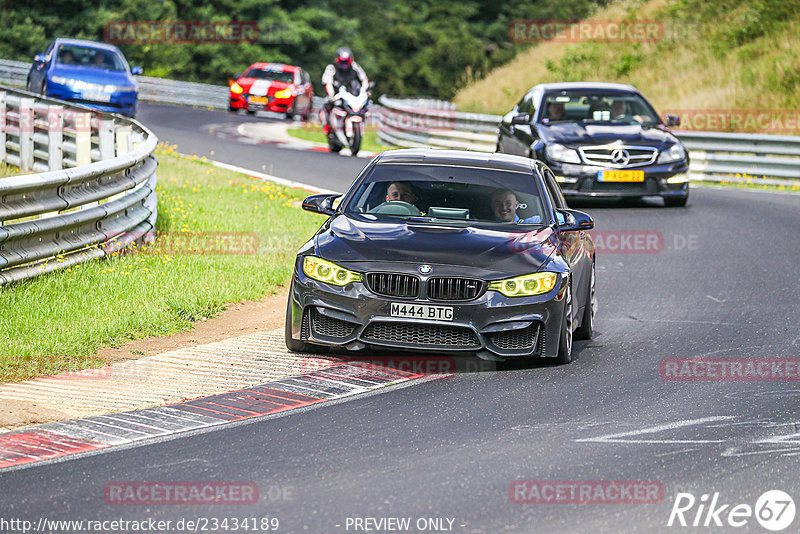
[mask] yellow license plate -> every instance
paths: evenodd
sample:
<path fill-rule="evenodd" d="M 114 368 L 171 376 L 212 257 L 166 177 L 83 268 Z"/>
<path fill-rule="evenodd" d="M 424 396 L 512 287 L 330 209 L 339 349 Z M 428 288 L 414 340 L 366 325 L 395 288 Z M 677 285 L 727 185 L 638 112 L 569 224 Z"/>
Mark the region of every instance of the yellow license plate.
<path fill-rule="evenodd" d="M 644 175 L 644 171 L 640 170 L 616 170 L 612 171 L 598 171 L 598 181 L 605 182 L 643 182 L 645 177 Z"/>
<path fill-rule="evenodd" d="M 252 96 L 249 98 L 249 102 L 254 103 L 256 103 L 265 104 L 269 102 L 269 97 L 263 96 Z"/>

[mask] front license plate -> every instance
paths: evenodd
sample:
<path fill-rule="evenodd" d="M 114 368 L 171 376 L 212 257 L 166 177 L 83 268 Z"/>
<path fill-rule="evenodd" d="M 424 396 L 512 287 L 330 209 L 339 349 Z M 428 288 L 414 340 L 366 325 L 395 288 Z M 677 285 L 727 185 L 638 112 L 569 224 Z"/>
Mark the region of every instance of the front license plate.
<path fill-rule="evenodd" d="M 444 306 L 419 305 L 402 303 L 391 303 L 390 315 L 394 317 L 413 318 L 446 321 L 453 321 L 453 307 Z"/>
<path fill-rule="evenodd" d="M 250 103 L 261 104 L 266 104 L 270 102 L 271 98 L 272 97 L 260 96 L 251 96 L 249 97 L 249 101 Z"/>
<path fill-rule="evenodd" d="M 88 92 L 83 94 L 83 98 L 87 100 L 98 102 L 109 102 L 112 96 L 108 93 L 92 92 Z"/>
<path fill-rule="evenodd" d="M 598 171 L 598 181 L 605 182 L 643 182 L 645 178 L 644 171 L 640 170 L 617 170 L 613 171 Z"/>

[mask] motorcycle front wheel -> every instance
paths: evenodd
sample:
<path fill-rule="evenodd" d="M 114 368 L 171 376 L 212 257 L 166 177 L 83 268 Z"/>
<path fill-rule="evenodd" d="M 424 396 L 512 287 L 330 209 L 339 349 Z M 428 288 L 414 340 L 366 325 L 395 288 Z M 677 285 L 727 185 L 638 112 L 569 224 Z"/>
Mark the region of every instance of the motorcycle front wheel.
<path fill-rule="evenodd" d="M 362 134 L 360 128 L 354 128 L 352 137 L 350 145 L 351 151 L 351 156 L 357 156 L 358 152 L 359 152 L 362 140 Z"/>

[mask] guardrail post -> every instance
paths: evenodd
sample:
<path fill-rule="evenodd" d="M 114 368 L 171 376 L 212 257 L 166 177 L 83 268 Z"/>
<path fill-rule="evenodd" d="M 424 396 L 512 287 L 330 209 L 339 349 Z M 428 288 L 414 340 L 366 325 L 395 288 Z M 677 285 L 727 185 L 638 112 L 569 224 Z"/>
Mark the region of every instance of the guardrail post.
<path fill-rule="evenodd" d="M 50 171 L 63 169 L 63 138 L 64 124 L 63 115 L 64 107 L 57 105 L 48 105 L 48 168 Z"/>
<path fill-rule="evenodd" d="M 132 131 L 132 127 L 128 126 L 117 127 L 116 134 L 116 140 L 117 156 L 119 156 L 127 153 L 131 150 L 130 143 L 130 138 Z"/>
<path fill-rule="evenodd" d="M 76 160 L 77 166 L 81 166 L 91 164 L 91 113 L 87 112 L 75 112 L 75 124 Z"/>
<path fill-rule="evenodd" d="M 114 130 L 115 122 L 113 118 L 101 118 L 99 120 L 99 130 L 98 134 L 100 158 L 102 160 L 112 159 L 115 155 L 114 150 L 115 137 L 114 139 Z"/>
<path fill-rule="evenodd" d="M 19 122 L 19 141 L 20 173 L 26 173 L 32 171 L 34 160 L 34 144 L 33 140 L 34 126 L 34 108 L 35 102 L 33 98 L 20 98 L 20 105 L 18 118 Z"/>
<path fill-rule="evenodd" d="M 0 90 L 0 162 L 4 162 L 7 156 L 6 143 L 6 130 L 7 126 L 6 121 L 6 92 Z"/>

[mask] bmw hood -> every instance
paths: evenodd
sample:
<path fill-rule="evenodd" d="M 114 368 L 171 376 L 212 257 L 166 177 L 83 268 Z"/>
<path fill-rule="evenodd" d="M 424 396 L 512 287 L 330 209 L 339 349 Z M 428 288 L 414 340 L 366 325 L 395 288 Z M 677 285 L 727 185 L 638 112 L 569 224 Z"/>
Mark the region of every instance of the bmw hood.
<path fill-rule="evenodd" d="M 415 265 L 423 264 L 463 266 L 476 269 L 475 275 L 494 273 L 499 274 L 537 272 L 555 250 L 555 236 L 550 228 L 535 228 L 510 231 L 485 227 L 465 227 L 442 224 L 395 221 L 368 221 L 339 214 L 322 226 L 315 239 L 314 249 L 317 255 L 335 262 L 357 268 L 356 264 L 364 262 L 410 263 Z"/>
<path fill-rule="evenodd" d="M 646 127 L 638 124 L 628 125 L 615 125 L 607 123 L 589 123 L 567 122 L 548 125 L 537 125 L 537 129 L 541 138 L 548 144 L 557 143 L 574 148 L 579 146 L 594 145 L 603 145 L 618 142 L 627 145 L 645 146 L 660 149 L 678 142 L 676 138 L 663 126 Z"/>

